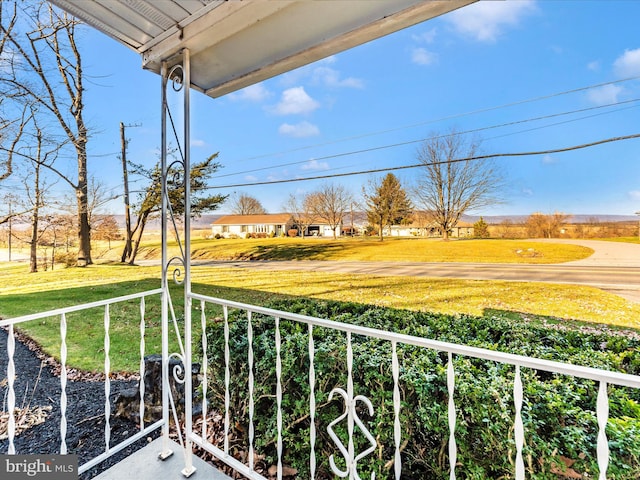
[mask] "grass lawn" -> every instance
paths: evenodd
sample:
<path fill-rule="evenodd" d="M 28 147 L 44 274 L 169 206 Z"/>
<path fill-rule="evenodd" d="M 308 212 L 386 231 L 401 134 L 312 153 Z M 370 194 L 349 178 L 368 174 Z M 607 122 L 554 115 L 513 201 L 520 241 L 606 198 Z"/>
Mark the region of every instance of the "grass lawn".
<path fill-rule="evenodd" d="M 259 305 L 278 296 L 297 296 L 355 302 L 438 313 L 501 316 L 517 321 L 529 321 L 551 316 L 553 321 L 566 320 L 604 324 L 616 327 L 640 329 L 640 306 L 595 288 L 534 283 L 331 274 L 309 271 L 297 272 L 254 271 L 240 268 L 192 267 L 193 291 L 201 293 Z M 159 268 L 108 264 L 95 265 L 82 269 L 70 268 L 31 274 L 26 273 L 27 265 L 0 264 L 0 275 L 3 280 L 0 290 L 0 318 L 10 318 L 60 307 L 91 302 L 156 288 L 160 285 Z M 100 371 L 104 364 L 104 310 L 97 310 L 68 316 L 69 365 L 86 370 Z M 137 301 L 112 308 L 110 335 L 111 371 L 137 370 L 139 360 L 139 306 Z M 58 317 L 20 325 L 24 330 L 43 346 L 49 354 L 59 357 Z M 150 300 L 147 305 L 146 353 L 159 352 L 160 320 L 159 302 Z M 181 288 L 175 287 L 174 300 L 179 303 Z"/>
<path fill-rule="evenodd" d="M 376 238 L 358 237 L 356 238 L 341 238 L 336 240 L 319 238 L 220 239 L 193 239 L 191 247 L 193 259 L 231 260 L 279 260 L 384 261 L 441 262 L 552 264 L 582 259 L 594 253 L 591 249 L 577 245 L 559 244 L 521 240 L 483 239 L 454 240 L 447 242 L 437 239 L 386 238 L 381 242 Z M 160 258 L 160 243 L 147 243 L 140 248 L 138 260 Z M 109 250 L 105 249 L 100 250 L 102 258 L 109 260 L 119 260 L 120 247 Z M 177 247 L 169 245 L 170 255 L 178 253 Z"/>
<path fill-rule="evenodd" d="M 598 238 L 594 240 L 597 240 L 614 242 L 627 243 L 631 243 L 640 244 L 640 239 L 637 235 L 633 237 L 626 237 L 604 238 Z"/>

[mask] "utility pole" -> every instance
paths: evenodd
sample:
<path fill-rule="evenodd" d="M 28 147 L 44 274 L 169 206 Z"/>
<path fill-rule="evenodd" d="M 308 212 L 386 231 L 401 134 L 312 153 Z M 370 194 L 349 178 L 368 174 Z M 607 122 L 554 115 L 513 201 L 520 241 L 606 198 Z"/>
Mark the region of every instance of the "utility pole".
<path fill-rule="evenodd" d="M 131 229 L 130 206 L 128 179 L 128 173 L 126 155 L 126 149 L 125 126 L 121 121 L 120 124 L 121 148 L 121 154 L 123 174 L 124 192 L 125 213 L 126 235 L 126 241 L 121 260 L 124 263 L 127 257 L 131 252 L 132 248 L 132 234 Z"/>

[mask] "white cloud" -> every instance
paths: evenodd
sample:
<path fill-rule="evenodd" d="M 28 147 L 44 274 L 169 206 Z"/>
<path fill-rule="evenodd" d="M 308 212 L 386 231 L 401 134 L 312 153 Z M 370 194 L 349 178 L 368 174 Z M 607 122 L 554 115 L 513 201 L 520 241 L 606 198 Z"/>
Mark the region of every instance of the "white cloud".
<path fill-rule="evenodd" d="M 273 108 L 273 112 L 279 115 L 304 114 L 310 113 L 319 108 L 320 104 L 308 95 L 303 86 L 299 87 L 295 87 L 285 90 L 282 94 L 280 102 Z"/>
<path fill-rule="evenodd" d="M 619 96 L 623 90 L 623 88 L 617 85 L 610 84 L 590 89 L 587 93 L 587 97 L 590 102 L 599 105 L 605 105 L 617 102 Z"/>
<path fill-rule="evenodd" d="M 522 194 L 526 196 L 532 196 L 534 195 L 534 191 L 530 188 L 523 188 L 522 190 Z"/>
<path fill-rule="evenodd" d="M 543 164 L 547 165 L 556 163 L 557 161 L 554 157 L 548 154 L 547 154 L 543 156 L 542 161 Z"/>
<path fill-rule="evenodd" d="M 640 200 L 640 190 L 634 190 L 629 192 L 628 193 L 630 198 L 635 201 L 636 200 Z"/>
<path fill-rule="evenodd" d="M 247 87 L 237 92 L 230 94 L 229 98 L 233 100 L 238 101 L 260 102 L 265 100 L 272 96 L 271 92 L 261 83 L 258 83 Z"/>
<path fill-rule="evenodd" d="M 299 84 L 308 81 L 315 85 L 320 85 L 332 88 L 364 88 L 364 80 L 353 77 L 342 78 L 342 72 L 330 66 L 337 63 L 338 59 L 333 55 L 314 63 L 283 74 L 280 78 L 280 83 L 285 86 L 289 86 Z"/>
<path fill-rule="evenodd" d="M 198 139 L 192 139 L 190 143 L 192 147 L 202 147 L 206 146 L 206 142 L 204 140 Z"/>
<path fill-rule="evenodd" d="M 495 42 L 507 27 L 513 27 L 519 24 L 523 17 L 536 11 L 535 0 L 523 0 L 521 1 L 479 2 L 452 12 L 447 18 L 458 32 L 484 42 Z"/>
<path fill-rule="evenodd" d="M 591 71 L 599 71 L 600 69 L 600 62 L 598 61 L 592 61 L 587 64 L 587 69 Z"/>
<path fill-rule="evenodd" d="M 364 84 L 362 80 L 353 77 L 349 77 L 344 79 L 340 78 L 341 76 L 340 72 L 332 68 L 323 66 L 314 69 L 312 76 L 313 82 L 319 84 L 329 87 L 336 88 L 340 87 L 359 88 L 363 88 Z"/>
<path fill-rule="evenodd" d="M 329 167 L 328 163 L 324 162 L 318 162 L 317 160 L 313 159 L 308 162 L 302 165 L 301 168 L 303 170 L 327 170 L 330 168 Z"/>
<path fill-rule="evenodd" d="M 253 175 L 246 175 L 244 178 L 245 181 L 252 182 L 258 181 L 258 177 L 257 177 Z"/>
<path fill-rule="evenodd" d="M 617 58 L 613 64 L 615 73 L 621 77 L 632 77 L 640 75 L 640 48 L 633 50 L 625 50 L 624 54 Z"/>
<path fill-rule="evenodd" d="M 433 64 L 437 61 L 438 57 L 435 53 L 431 52 L 424 48 L 414 48 L 411 56 L 412 62 L 418 65 L 424 65 L 424 66 Z"/>
<path fill-rule="evenodd" d="M 412 35 L 412 38 L 415 42 L 420 43 L 432 44 L 435 40 L 437 32 L 436 27 L 429 30 L 420 34 L 416 34 Z"/>
<path fill-rule="evenodd" d="M 316 136 L 320 134 L 319 128 L 315 125 L 305 121 L 304 121 L 297 124 L 293 125 L 286 123 L 282 124 L 279 128 L 279 133 L 283 135 L 298 138 L 302 138 L 307 137 Z"/>

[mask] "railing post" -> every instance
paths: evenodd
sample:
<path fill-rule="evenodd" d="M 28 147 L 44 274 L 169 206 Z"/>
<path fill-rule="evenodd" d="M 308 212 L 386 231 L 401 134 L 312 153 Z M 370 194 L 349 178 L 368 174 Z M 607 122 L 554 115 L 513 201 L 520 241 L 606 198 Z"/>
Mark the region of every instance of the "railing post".
<path fill-rule="evenodd" d="M 161 251 L 162 273 L 161 285 L 162 289 L 161 300 L 162 346 L 162 418 L 163 422 L 162 437 L 162 449 L 158 457 L 163 460 L 174 454 L 169 447 L 169 427 L 170 423 L 169 404 L 170 387 L 169 380 L 169 351 L 168 342 L 169 320 L 169 310 L 168 306 L 169 296 L 167 241 L 167 184 L 166 180 L 167 164 L 167 140 L 166 136 L 167 126 L 167 97 L 166 93 L 168 80 L 168 73 L 166 61 L 162 63 L 161 80 L 161 169 L 162 173 L 161 192 Z"/>
<path fill-rule="evenodd" d="M 7 344 L 8 364 L 7 368 L 8 392 L 8 438 L 9 443 L 8 454 L 12 455 L 16 453 L 15 448 L 14 441 L 16 429 L 15 416 L 15 408 L 16 402 L 15 389 L 14 385 L 16 376 L 15 371 L 15 359 L 14 361 L 15 348 L 14 325 L 10 323 L 8 331 Z"/>
<path fill-rule="evenodd" d="M 193 409 L 192 354 L 192 307 L 190 261 L 190 214 L 191 196 L 190 165 L 190 52 L 186 48 L 182 50 L 183 70 L 183 83 L 184 127 L 183 131 L 184 163 L 184 266 L 185 273 L 184 286 L 185 348 L 185 355 L 184 364 L 186 377 L 185 390 L 185 468 L 182 472 L 185 477 L 191 476 L 196 470 L 193 464 L 192 442 L 191 438 L 193 433 L 192 414 Z"/>

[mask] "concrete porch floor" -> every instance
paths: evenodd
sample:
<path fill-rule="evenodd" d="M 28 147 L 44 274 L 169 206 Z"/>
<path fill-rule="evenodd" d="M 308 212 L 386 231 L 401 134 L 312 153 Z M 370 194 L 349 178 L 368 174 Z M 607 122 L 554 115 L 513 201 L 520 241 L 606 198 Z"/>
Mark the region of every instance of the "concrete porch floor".
<path fill-rule="evenodd" d="M 185 480 L 181 472 L 184 467 L 184 463 L 180 445 L 172 441 L 169 448 L 175 453 L 163 461 L 158 458 L 158 454 L 162 449 L 162 438 L 155 440 L 148 445 L 94 478 L 94 480 Z M 193 460 L 196 471 L 188 478 L 198 480 L 230 480 L 232 479 L 212 466 L 194 455 Z"/>

